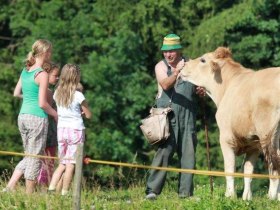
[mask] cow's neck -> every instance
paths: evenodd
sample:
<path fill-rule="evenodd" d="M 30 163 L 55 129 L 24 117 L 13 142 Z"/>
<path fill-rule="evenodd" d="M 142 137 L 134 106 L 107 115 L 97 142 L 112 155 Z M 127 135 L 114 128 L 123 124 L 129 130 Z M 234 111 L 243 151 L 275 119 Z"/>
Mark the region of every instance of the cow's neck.
<path fill-rule="evenodd" d="M 214 87 L 215 86 L 211 87 L 206 87 L 206 91 L 207 95 L 211 98 L 216 105 L 218 107 L 221 100 L 222 100 L 224 94 L 224 90 L 223 92 L 221 87 L 217 87 L 219 86 L 217 85 Z"/>
<path fill-rule="evenodd" d="M 254 72 L 252 70 L 244 68 L 244 67 L 240 65 L 240 66 L 233 68 L 229 67 L 228 65 L 224 65 L 222 69 L 221 68 L 220 76 L 219 78 L 215 78 L 215 82 L 209 85 L 209 87 L 206 87 L 207 93 L 212 100 L 213 100 L 217 107 L 219 107 L 219 105 L 224 96 L 225 93 L 233 80 L 238 77 L 242 74 L 250 72 Z"/>

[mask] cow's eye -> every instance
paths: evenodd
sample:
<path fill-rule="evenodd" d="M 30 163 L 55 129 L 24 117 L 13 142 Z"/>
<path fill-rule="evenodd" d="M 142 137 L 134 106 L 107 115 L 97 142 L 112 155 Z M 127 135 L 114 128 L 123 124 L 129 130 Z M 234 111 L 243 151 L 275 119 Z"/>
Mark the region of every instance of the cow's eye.
<path fill-rule="evenodd" d="M 204 63 L 207 61 L 203 58 L 200 58 L 200 60 L 203 64 Z"/>

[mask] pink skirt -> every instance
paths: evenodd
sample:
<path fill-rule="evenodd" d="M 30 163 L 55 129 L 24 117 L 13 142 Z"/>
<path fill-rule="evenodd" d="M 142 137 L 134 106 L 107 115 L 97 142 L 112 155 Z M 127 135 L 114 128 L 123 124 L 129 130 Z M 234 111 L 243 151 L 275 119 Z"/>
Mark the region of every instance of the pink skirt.
<path fill-rule="evenodd" d="M 54 172 L 55 159 L 42 159 L 42 166 L 39 173 L 38 180 L 38 184 L 48 185 L 50 183 L 52 176 Z M 56 153 L 57 147 L 55 146 L 51 147 L 47 147 L 45 150 L 45 154 L 46 156 L 55 157 L 56 155 Z"/>

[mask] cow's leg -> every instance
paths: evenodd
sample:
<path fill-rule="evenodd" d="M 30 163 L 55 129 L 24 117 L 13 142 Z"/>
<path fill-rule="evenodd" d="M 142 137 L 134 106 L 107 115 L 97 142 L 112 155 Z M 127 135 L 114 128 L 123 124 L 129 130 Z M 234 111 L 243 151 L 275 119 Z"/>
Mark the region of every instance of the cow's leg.
<path fill-rule="evenodd" d="M 277 180 L 279 180 L 277 194 L 277 198 L 279 202 L 280 200 L 280 179 Z"/>
<path fill-rule="evenodd" d="M 268 196 L 270 199 L 276 199 L 280 200 L 280 179 L 271 178 L 269 183 L 269 187 Z M 280 133 L 280 124 L 278 124 L 278 127 L 275 133 L 276 133 L 273 138 L 278 140 L 272 140 L 274 149 L 276 150 L 276 154 L 279 158 L 280 156 L 280 149 L 279 151 L 280 145 L 280 139 L 279 141 Z M 273 169 L 272 163 L 267 164 L 269 165 L 268 170 L 269 170 L 269 174 L 272 175 L 278 176 L 279 174 L 279 166 L 274 166 L 275 168 Z"/>
<path fill-rule="evenodd" d="M 278 123 L 277 133 L 276 136 L 277 136 L 276 139 L 278 140 L 274 141 L 274 145 L 276 149 L 277 153 L 276 151 L 278 157 L 280 157 L 280 133 L 279 135 L 280 129 L 280 123 Z M 278 185 L 277 189 L 276 198 L 279 202 L 280 200 L 280 177 L 278 180 Z M 279 176 L 280 174 L 280 168 L 278 168 L 277 173 Z M 276 167 L 280 167 L 279 165 Z"/>
<path fill-rule="evenodd" d="M 257 151 L 253 151 L 251 152 L 246 154 L 244 162 L 244 174 L 252 174 L 254 170 L 254 167 L 259 155 L 259 152 Z M 251 200 L 252 198 L 251 186 L 252 178 L 248 177 L 245 177 L 244 180 L 244 186 L 243 197 L 242 195 L 243 200 Z"/>
<path fill-rule="evenodd" d="M 222 139 L 226 139 L 221 137 L 220 138 L 220 142 L 224 160 L 224 171 L 227 173 L 234 173 L 235 171 L 235 155 L 233 150 L 228 143 L 222 140 Z M 234 183 L 234 177 L 232 176 L 226 176 L 226 189 L 225 196 L 228 197 L 234 197 L 236 196 L 235 192 Z"/>
<path fill-rule="evenodd" d="M 269 188 L 268 197 L 271 199 L 277 199 L 277 196 L 279 201 L 279 179 L 271 178 L 270 179 Z M 279 174 L 277 170 L 272 170 L 272 167 L 270 163 L 269 170 L 269 174 L 272 175 L 278 176 L 278 174 Z"/>
<path fill-rule="evenodd" d="M 277 197 L 278 201 L 280 201 L 280 179 L 278 179 L 278 184 Z M 280 149 L 278 149 L 277 152 L 278 156 L 280 156 Z M 280 145 L 280 140 L 278 142 Z M 277 147 L 280 148 L 280 146 Z M 278 174 L 279 176 L 279 171 Z"/>

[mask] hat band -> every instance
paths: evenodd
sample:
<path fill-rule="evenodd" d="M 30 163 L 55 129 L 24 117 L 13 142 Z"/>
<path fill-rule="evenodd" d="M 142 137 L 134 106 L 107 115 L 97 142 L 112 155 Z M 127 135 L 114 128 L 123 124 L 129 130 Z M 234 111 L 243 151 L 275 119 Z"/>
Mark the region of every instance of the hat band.
<path fill-rule="evenodd" d="M 180 44 L 180 42 L 177 38 L 177 40 L 166 40 L 166 38 L 163 42 L 163 45 L 176 45 Z"/>

